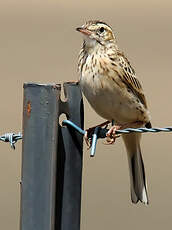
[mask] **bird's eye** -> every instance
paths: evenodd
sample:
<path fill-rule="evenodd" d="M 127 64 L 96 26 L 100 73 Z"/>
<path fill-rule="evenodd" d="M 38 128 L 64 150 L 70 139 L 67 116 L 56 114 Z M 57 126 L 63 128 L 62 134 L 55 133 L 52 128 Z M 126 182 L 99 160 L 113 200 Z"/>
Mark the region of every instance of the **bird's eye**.
<path fill-rule="evenodd" d="M 103 33 L 105 31 L 104 27 L 101 27 L 99 30 L 100 33 Z"/>

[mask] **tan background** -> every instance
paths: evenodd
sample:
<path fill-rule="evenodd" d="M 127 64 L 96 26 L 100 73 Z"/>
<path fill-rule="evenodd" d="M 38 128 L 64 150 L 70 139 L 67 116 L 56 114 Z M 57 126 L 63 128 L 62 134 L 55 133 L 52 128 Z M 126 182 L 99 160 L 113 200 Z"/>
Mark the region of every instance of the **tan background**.
<path fill-rule="evenodd" d="M 0 107 L 0 133 L 12 131 L 16 132 L 21 131 L 22 121 L 22 99 L 23 93 L 22 86 L 24 82 L 57 83 L 77 79 L 76 66 L 78 52 L 82 41 L 81 36 L 75 31 L 75 27 L 80 26 L 86 19 L 102 19 L 111 24 L 116 32 L 119 45 L 127 55 L 141 80 L 146 92 L 152 116 L 152 122 L 154 126 L 165 126 L 172 125 L 171 87 L 172 81 L 172 72 L 171 67 L 172 63 L 172 12 L 172 5 L 171 0 L 167 1 L 148 0 L 140 1 L 133 0 L 129 1 L 109 0 L 104 1 L 92 0 L 83 1 L 43 0 L 0 0 L 0 96 L 1 100 Z M 141 230 L 150 229 L 171 229 L 172 223 L 172 143 L 171 134 L 145 134 L 142 141 L 142 147 L 148 182 L 150 203 L 148 208 L 141 204 L 133 205 L 130 200 L 128 168 L 126 154 L 122 141 L 118 140 L 114 146 L 105 146 L 99 140 L 95 159 L 89 159 L 89 151 L 85 149 L 84 154 L 82 218 L 81 230 L 96 229 L 102 230 L 107 229 L 137 229 Z M 16 145 L 16 151 L 11 150 L 8 144 L 0 143 L 0 229 L 9 230 L 19 230 L 19 212 L 20 192 L 19 185 L 21 169 L 21 142 Z M 86 128 L 101 121 L 86 102 L 85 107 L 85 122 Z"/>

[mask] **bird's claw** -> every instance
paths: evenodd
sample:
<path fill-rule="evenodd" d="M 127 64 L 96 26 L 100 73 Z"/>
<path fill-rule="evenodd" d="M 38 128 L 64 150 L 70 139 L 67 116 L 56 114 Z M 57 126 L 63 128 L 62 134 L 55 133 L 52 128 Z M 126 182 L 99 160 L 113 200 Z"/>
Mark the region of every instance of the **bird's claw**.
<path fill-rule="evenodd" d="M 115 126 L 112 126 L 109 130 L 106 135 L 106 143 L 104 144 L 110 145 L 114 143 L 115 143 L 116 138 L 120 137 L 120 135 L 117 135 L 116 132 L 117 130 L 121 129 L 121 126 L 113 125 Z M 92 144 L 92 136 L 94 132 L 94 131 L 97 126 L 90 128 L 85 131 L 84 139 L 86 143 L 86 144 L 88 147 L 88 149 L 90 149 Z M 107 125 L 108 125 L 106 121 L 105 123 L 101 123 L 103 124 L 99 126 L 104 126 L 104 124 L 107 129 Z"/>
<path fill-rule="evenodd" d="M 109 130 L 106 135 L 106 144 L 109 145 L 115 143 L 116 138 L 120 137 L 120 135 L 117 135 L 116 132 L 117 130 L 121 129 L 121 126 L 117 126 L 116 125 L 112 126 Z"/>

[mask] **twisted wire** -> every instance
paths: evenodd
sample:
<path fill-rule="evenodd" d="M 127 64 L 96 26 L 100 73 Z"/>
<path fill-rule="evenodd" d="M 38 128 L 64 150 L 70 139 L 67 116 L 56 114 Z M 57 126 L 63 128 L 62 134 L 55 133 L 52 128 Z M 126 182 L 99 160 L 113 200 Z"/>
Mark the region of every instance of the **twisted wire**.
<path fill-rule="evenodd" d="M 139 133 L 146 133 L 150 132 L 151 133 L 168 132 L 172 132 L 172 127 L 167 127 L 163 128 L 129 128 L 121 130 L 116 130 L 116 134 L 124 134 L 136 132 Z M 96 127 L 93 132 L 91 140 L 91 149 L 90 156 L 93 157 L 95 156 L 96 146 L 98 137 L 99 138 L 105 138 L 108 131 L 108 129 L 106 128 Z M 82 135 L 85 135 L 86 132 L 76 125 L 76 124 L 69 120 L 64 120 L 62 123 L 62 125 L 67 126 L 74 129 Z"/>
<path fill-rule="evenodd" d="M 165 127 L 163 128 L 129 128 L 121 130 L 117 130 L 116 133 L 117 134 L 124 134 L 136 132 L 139 133 L 151 133 L 168 132 L 172 132 L 172 127 Z M 100 138 L 105 138 L 108 131 L 108 130 L 109 129 L 105 128 L 98 127 L 93 133 L 92 143 L 91 152 L 91 156 L 94 156 L 96 148 L 97 139 Z M 5 133 L 4 135 L 0 136 L 0 141 L 7 142 L 9 142 L 12 149 L 15 149 L 15 144 L 17 141 L 22 139 L 22 134 L 20 133 L 16 134 L 12 133 Z M 74 129 L 82 135 L 86 135 L 85 134 L 86 131 L 82 129 L 77 125 L 71 121 L 69 120 L 64 120 L 62 123 L 63 126 L 67 126 Z"/>
<path fill-rule="evenodd" d="M 136 132 L 139 133 L 145 133 L 150 132 L 150 133 L 167 132 L 172 132 L 172 127 L 165 127 L 163 128 L 127 128 L 122 130 L 118 130 L 117 129 L 116 134 L 123 134 Z M 78 132 L 83 135 L 85 134 L 85 130 L 83 130 L 78 126 L 76 124 L 69 120 L 65 120 L 61 123 L 63 124 L 61 125 L 68 126 L 75 129 Z M 100 130 L 99 131 L 98 137 L 101 138 L 107 137 L 106 136 L 106 132 L 107 134 L 108 130 L 107 128 L 103 128 L 99 127 Z"/>
<path fill-rule="evenodd" d="M 16 134 L 12 133 L 7 133 L 5 134 L 1 136 L 0 135 L 0 140 L 4 142 L 9 142 L 12 149 L 15 149 L 15 144 L 18 140 L 22 139 L 22 134 L 20 133 Z"/>

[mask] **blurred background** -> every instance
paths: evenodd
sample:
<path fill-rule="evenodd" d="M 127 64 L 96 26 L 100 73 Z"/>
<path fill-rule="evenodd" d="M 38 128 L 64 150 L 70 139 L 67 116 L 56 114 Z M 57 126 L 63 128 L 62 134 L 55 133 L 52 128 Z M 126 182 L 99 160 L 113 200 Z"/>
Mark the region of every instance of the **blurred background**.
<path fill-rule="evenodd" d="M 78 79 L 77 70 L 77 59 L 82 41 L 80 34 L 76 32 L 75 28 L 81 25 L 88 19 L 102 19 L 113 27 L 117 37 L 119 46 L 128 57 L 143 85 L 147 98 L 152 118 L 153 126 L 163 127 L 172 125 L 172 107 L 170 102 L 172 94 L 171 88 L 172 80 L 172 73 L 171 69 L 172 61 L 172 25 L 172 2 L 167 0 L 162 1 L 152 0 L 137 1 L 133 0 L 128 1 L 110 0 L 103 1 L 93 0 L 84 1 L 42 0 L 0 0 L 0 96 L 1 100 L 0 109 L 0 134 L 7 132 L 17 132 L 22 130 L 23 82 L 58 83 Z M 82 199 L 82 209 L 81 230 L 96 229 L 102 230 L 107 229 L 148 229 L 169 229 L 172 224 L 172 179 L 172 139 L 171 134 L 144 134 L 142 140 L 142 151 L 146 169 L 150 205 L 146 207 L 142 204 L 132 205 L 130 198 L 128 164 L 125 150 L 121 139 L 117 140 L 114 146 L 105 146 L 101 139 L 97 145 L 96 158 L 90 158 L 88 149 L 84 148 L 83 188 Z M 21 141 L 16 144 L 16 151 L 11 150 L 9 144 L 0 143 L 0 228 L 7 230 L 19 230 L 20 198 L 21 156 Z M 102 121 L 85 100 L 85 127 L 92 126 Z"/>

